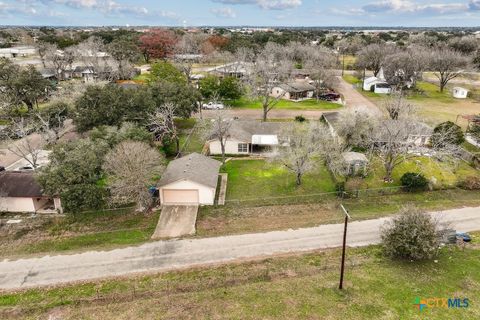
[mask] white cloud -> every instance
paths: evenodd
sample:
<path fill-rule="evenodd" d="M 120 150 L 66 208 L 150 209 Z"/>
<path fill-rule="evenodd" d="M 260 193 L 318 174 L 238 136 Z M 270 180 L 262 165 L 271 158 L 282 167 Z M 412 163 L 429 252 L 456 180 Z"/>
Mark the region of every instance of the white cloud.
<path fill-rule="evenodd" d="M 214 2 L 233 5 L 252 4 L 256 5 L 263 9 L 272 10 L 283 10 L 288 9 L 295 8 L 302 5 L 302 0 L 212 0 Z"/>
<path fill-rule="evenodd" d="M 223 8 L 215 8 L 210 10 L 212 13 L 218 17 L 225 18 L 235 18 L 236 16 L 236 15 L 235 11 L 231 8 L 225 7 L 221 7 Z"/>
<path fill-rule="evenodd" d="M 467 11 L 469 6 L 465 3 L 439 3 L 419 4 L 413 1 L 407 0 L 384 0 L 375 2 L 364 5 L 361 9 L 365 12 L 373 13 L 378 12 L 405 13 L 428 13 L 445 14 L 463 12 Z"/>
<path fill-rule="evenodd" d="M 470 1 L 468 6 L 470 10 L 475 10 L 473 11 L 480 10 L 480 0 L 472 0 Z"/>

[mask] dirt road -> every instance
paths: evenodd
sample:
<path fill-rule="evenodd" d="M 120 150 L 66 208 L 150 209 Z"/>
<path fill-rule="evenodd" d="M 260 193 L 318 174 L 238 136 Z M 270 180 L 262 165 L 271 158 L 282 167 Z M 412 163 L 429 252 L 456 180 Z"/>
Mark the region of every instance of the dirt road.
<path fill-rule="evenodd" d="M 341 246 L 342 240 L 343 224 L 332 224 L 309 228 L 261 233 L 197 239 L 189 239 L 151 242 L 140 246 L 130 247 L 109 251 L 92 251 L 78 254 L 51 256 L 0 262 L 0 289 L 14 289 L 30 287 L 117 276 L 141 272 L 155 272 L 211 264 L 243 260 L 284 253 L 306 251 Z M 350 222 L 347 240 L 348 246 L 362 246 L 379 243 L 380 239 L 380 228 L 389 218 Z M 480 230 L 480 207 L 464 208 L 430 213 L 441 221 L 450 223 L 450 227 L 463 231 Z"/>

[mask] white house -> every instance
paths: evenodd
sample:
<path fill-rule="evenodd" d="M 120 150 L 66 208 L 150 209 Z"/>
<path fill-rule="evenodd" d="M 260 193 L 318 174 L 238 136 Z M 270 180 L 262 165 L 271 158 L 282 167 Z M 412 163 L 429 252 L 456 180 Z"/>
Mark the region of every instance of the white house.
<path fill-rule="evenodd" d="M 31 56 L 36 54 L 36 50 L 35 47 L 29 46 L 17 46 L 19 47 L 4 48 L 0 48 L 0 57 L 9 58 L 24 57 Z"/>
<path fill-rule="evenodd" d="M 193 153 L 184 157 L 171 161 L 168 165 L 157 186 L 159 192 L 160 202 L 163 204 L 189 204 L 214 205 L 215 196 L 217 187 L 219 170 L 222 164 L 218 161 L 197 153 Z"/>
<path fill-rule="evenodd" d="M 380 70 L 377 75 L 378 76 L 374 76 L 367 78 L 365 78 L 363 82 L 363 90 L 367 91 L 371 91 L 380 94 L 387 94 L 391 93 L 391 87 L 386 81 L 384 75 L 383 69 L 380 69 Z"/>
<path fill-rule="evenodd" d="M 468 95 L 468 90 L 462 87 L 454 87 L 453 90 L 453 97 L 459 99 L 466 99 Z"/>
<path fill-rule="evenodd" d="M 310 84 L 306 81 L 295 81 L 290 83 L 282 84 L 273 88 L 272 89 L 271 96 L 287 100 L 296 101 L 301 101 L 307 99 L 311 99 L 314 94 L 315 87 Z"/>
<path fill-rule="evenodd" d="M 228 136 L 225 145 L 225 153 L 231 155 L 244 155 L 273 152 L 279 146 L 285 145 L 286 141 L 285 137 L 281 137 L 282 130 L 291 124 L 283 122 L 262 122 L 254 120 L 234 120 L 230 128 Z M 209 147 L 209 153 L 212 155 L 218 155 L 222 154 L 220 142 L 216 139 L 212 139 L 207 142 Z"/>
<path fill-rule="evenodd" d="M 62 213 L 63 211 L 60 198 L 44 195 L 41 187 L 36 181 L 34 175 L 30 172 L 6 171 L 0 173 L 0 212 L 14 212 L 37 213 Z"/>

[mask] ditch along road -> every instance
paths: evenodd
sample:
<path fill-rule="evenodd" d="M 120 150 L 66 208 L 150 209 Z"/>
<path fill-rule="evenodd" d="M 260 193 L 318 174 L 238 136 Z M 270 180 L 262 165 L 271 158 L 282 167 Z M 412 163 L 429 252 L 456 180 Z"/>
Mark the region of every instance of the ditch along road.
<path fill-rule="evenodd" d="M 122 248 L 109 251 L 91 251 L 77 254 L 48 256 L 15 260 L 11 261 L 7 259 L 0 262 L 0 289 L 11 290 L 39 286 L 54 285 L 71 282 L 82 281 L 141 273 L 155 272 L 249 260 L 281 254 L 316 250 L 341 246 L 343 237 L 343 224 L 330 224 L 310 228 L 262 233 L 195 239 L 170 240 L 150 242 L 140 246 Z M 480 207 L 471 207 L 430 213 L 441 223 L 448 223 L 448 226 L 460 231 L 469 231 L 480 230 Z M 348 228 L 347 245 L 353 247 L 380 243 L 380 228 L 389 218 L 376 219 L 350 222 Z"/>

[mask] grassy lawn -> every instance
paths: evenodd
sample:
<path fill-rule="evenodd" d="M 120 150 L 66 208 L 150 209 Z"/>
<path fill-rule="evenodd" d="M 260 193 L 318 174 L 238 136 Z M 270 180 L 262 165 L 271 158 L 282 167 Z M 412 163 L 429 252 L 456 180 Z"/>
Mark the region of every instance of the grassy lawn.
<path fill-rule="evenodd" d="M 456 123 L 466 130 L 467 121 L 459 117 L 459 115 L 471 115 L 480 113 L 480 103 L 471 98 L 465 99 L 456 99 L 452 97 L 451 89 L 454 85 L 450 85 L 446 87 L 443 93 L 440 92 L 437 84 L 423 81 L 417 82 L 417 91 L 412 92 L 408 95 L 408 99 L 418 107 L 418 114 L 428 123 L 433 126 L 439 123 L 447 121 L 451 121 Z M 379 105 L 386 96 L 360 90 L 361 89 L 361 80 L 352 75 L 344 75 L 344 80 L 351 84 L 358 85 L 358 91 Z"/>
<path fill-rule="evenodd" d="M 220 207 L 201 207 L 197 220 L 197 236 L 204 237 L 260 232 L 311 227 L 323 224 L 342 222 L 344 217 L 339 205 L 344 204 L 349 210 L 353 220 L 371 219 L 394 214 L 403 206 L 407 204 L 413 204 L 427 211 L 452 209 L 467 206 L 480 206 L 480 191 L 467 191 L 459 189 L 452 189 L 418 193 L 374 194 L 361 194 L 359 198 L 345 199 L 341 200 L 334 197 L 307 197 L 289 198 L 287 203 L 282 203 L 281 198 L 273 201 L 258 201 L 238 204 L 234 202 Z"/>
<path fill-rule="evenodd" d="M 301 186 L 296 186 L 294 174 L 279 164 L 262 160 L 233 160 L 226 163 L 222 171 L 228 173 L 227 200 L 286 196 L 292 196 L 310 193 L 316 193 L 331 192 L 335 191 L 335 185 L 329 172 L 325 166 L 321 166 L 313 172 L 305 175 Z"/>
<path fill-rule="evenodd" d="M 28 290 L 0 295 L 0 317 L 6 319 L 37 319 L 41 318 L 84 319 L 307 319 L 480 319 L 480 305 L 477 300 L 480 295 L 480 251 L 477 244 L 473 242 L 464 251 L 455 247 L 443 248 L 437 262 L 417 262 L 393 261 L 384 257 L 379 246 L 348 249 L 347 254 L 344 291 L 337 290 L 341 250 L 337 249 L 212 267 L 101 281 L 94 283 L 85 283 L 61 287 Z M 469 298 L 470 308 L 427 308 L 420 311 L 413 306 L 416 297 L 425 298 Z"/>
<path fill-rule="evenodd" d="M 371 169 L 367 177 L 364 179 L 363 188 L 378 188 L 401 185 L 400 180 L 401 177 L 404 173 L 409 172 L 422 173 L 426 178 L 432 182 L 435 188 L 447 188 L 455 186 L 469 176 L 480 176 L 480 171 L 473 168 L 463 161 L 459 161 L 456 166 L 451 163 L 445 162 L 440 162 L 434 159 L 427 157 L 417 157 L 406 160 L 393 170 L 393 183 L 385 183 L 383 179 L 385 172 L 383 165 L 379 159 L 374 159 L 370 165 Z"/>
<path fill-rule="evenodd" d="M 461 145 L 466 149 L 466 150 L 472 153 L 476 154 L 480 153 L 480 148 L 466 141 Z"/>
<path fill-rule="evenodd" d="M 159 212 L 144 214 L 134 212 L 132 208 L 109 211 L 102 211 L 69 215 L 65 217 L 25 219 L 16 229 L 5 229 L 0 238 L 0 257 L 47 253 L 58 253 L 82 250 L 109 249 L 121 246 L 140 244 L 149 240 L 157 224 Z"/>
<path fill-rule="evenodd" d="M 343 106 L 340 104 L 319 100 L 313 99 L 298 102 L 294 102 L 286 100 L 279 100 L 274 108 L 279 109 L 304 110 L 328 110 L 337 109 Z M 261 109 L 262 107 L 260 101 L 253 101 L 246 98 L 243 98 L 238 100 L 227 102 L 226 104 L 234 108 L 253 109 Z"/>

